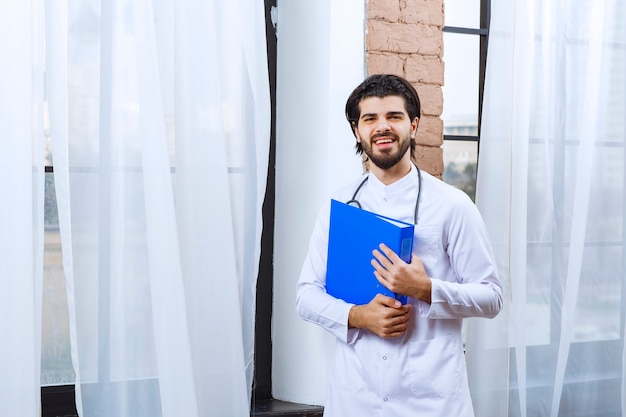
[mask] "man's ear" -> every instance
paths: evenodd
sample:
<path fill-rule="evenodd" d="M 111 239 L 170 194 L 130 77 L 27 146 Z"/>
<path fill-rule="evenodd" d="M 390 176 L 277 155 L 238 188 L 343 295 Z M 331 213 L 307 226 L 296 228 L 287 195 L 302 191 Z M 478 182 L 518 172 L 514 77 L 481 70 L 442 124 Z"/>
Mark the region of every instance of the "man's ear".
<path fill-rule="evenodd" d="M 411 138 L 414 139 L 416 138 L 416 133 L 419 123 L 419 118 L 417 117 L 415 117 L 412 122 L 411 125 Z"/>

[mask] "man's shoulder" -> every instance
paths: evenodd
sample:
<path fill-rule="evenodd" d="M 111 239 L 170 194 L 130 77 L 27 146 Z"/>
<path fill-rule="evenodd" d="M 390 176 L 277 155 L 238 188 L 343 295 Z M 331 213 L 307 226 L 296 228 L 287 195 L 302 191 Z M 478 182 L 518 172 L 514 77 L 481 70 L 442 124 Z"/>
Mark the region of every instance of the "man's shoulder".
<path fill-rule="evenodd" d="M 363 181 L 367 178 L 368 174 L 364 174 L 352 180 L 348 183 L 335 190 L 331 195 L 331 198 L 339 201 L 346 202 L 352 199 L 356 190 Z"/>
<path fill-rule="evenodd" d="M 447 183 L 442 179 L 434 176 L 427 172 L 421 170 L 422 175 L 425 186 L 434 188 L 439 192 L 443 192 L 452 196 L 456 196 L 465 195 L 465 193 L 454 186 Z"/>
<path fill-rule="evenodd" d="M 432 203 L 440 206 L 442 210 L 449 211 L 459 210 L 464 211 L 469 207 L 473 206 L 474 204 L 470 197 L 463 191 L 437 177 L 422 171 L 424 192 L 426 193 L 425 198 Z"/>

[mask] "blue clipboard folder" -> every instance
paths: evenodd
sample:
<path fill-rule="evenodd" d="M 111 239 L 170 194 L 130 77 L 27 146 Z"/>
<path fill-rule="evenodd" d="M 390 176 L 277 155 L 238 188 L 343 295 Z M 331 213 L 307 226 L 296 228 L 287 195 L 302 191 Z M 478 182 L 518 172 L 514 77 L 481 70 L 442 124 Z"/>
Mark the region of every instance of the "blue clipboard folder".
<path fill-rule="evenodd" d="M 372 251 L 379 248 L 380 243 L 386 244 L 406 262 L 410 262 L 412 253 L 414 232 L 414 225 L 379 215 L 333 199 L 331 203 L 326 284 L 326 293 L 350 303 L 360 305 L 369 303 L 378 293 L 393 297 L 406 304 L 408 300 L 406 296 L 395 294 L 385 287 L 376 279 L 371 261 L 374 257 Z"/>

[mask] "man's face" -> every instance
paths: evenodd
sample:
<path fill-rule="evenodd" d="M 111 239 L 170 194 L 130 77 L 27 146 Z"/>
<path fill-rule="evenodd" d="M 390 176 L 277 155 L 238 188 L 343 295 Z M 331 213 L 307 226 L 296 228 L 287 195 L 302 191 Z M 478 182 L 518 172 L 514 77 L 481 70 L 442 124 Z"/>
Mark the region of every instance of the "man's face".
<path fill-rule="evenodd" d="M 418 119 L 411 120 L 405 108 L 405 102 L 403 97 L 394 95 L 381 98 L 377 97 L 367 97 L 360 101 L 360 116 L 358 123 L 354 129 L 357 141 L 361 143 L 363 150 L 373 164 L 382 169 L 388 169 L 397 164 L 405 155 L 410 147 L 411 142 L 415 137 Z"/>

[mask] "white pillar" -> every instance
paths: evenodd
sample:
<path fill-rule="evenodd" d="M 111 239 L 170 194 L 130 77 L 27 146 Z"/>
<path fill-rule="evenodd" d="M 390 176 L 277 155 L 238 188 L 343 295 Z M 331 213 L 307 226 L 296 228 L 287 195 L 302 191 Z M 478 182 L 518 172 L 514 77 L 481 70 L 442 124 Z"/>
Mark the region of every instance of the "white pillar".
<path fill-rule="evenodd" d="M 314 325 L 301 321 L 295 310 L 295 288 L 308 245 L 311 232 L 319 209 L 333 191 L 361 174 L 362 170 L 360 159 L 354 152 L 355 141 L 344 115 L 345 102 L 351 91 L 363 80 L 365 73 L 364 40 L 365 0 L 277 0 L 278 65 L 277 71 L 276 186 L 274 261 L 274 297 L 272 331 L 273 343 L 273 396 L 278 399 L 309 404 L 323 404 L 330 337 Z"/>

